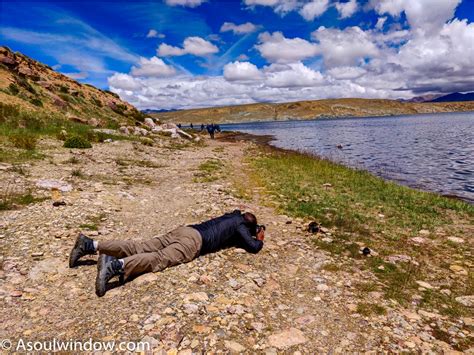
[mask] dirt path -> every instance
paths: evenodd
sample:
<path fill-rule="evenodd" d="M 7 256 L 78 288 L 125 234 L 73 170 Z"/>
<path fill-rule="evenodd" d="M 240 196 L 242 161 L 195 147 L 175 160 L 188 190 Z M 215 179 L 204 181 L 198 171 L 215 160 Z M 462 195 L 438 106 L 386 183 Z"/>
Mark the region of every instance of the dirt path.
<path fill-rule="evenodd" d="M 208 142 L 205 147 L 187 148 L 183 150 L 149 147 L 126 141 L 97 145 L 92 150 L 73 152 L 59 147 L 58 142 L 43 142 L 48 158 L 25 167 L 26 176 L 4 169 L 0 173 L 17 186 L 33 187 L 39 179 L 62 179 L 74 188 L 61 196 L 67 206 L 53 207 L 51 199 L 18 210 L 0 212 L 0 240 L 2 252 L 0 275 L 0 339 L 11 339 L 14 347 L 20 338 L 26 341 L 60 339 L 87 340 L 148 341 L 156 351 L 185 354 L 208 352 L 287 353 L 353 352 L 358 351 L 422 351 L 450 349 L 449 345 L 433 338 L 431 330 L 433 325 L 442 320 L 438 314 L 421 314 L 393 306 L 386 315 L 366 317 L 356 312 L 359 299 L 356 285 L 370 277 L 343 260 L 336 265 L 330 254 L 315 249 L 305 231 L 305 223 L 276 214 L 268 207 L 236 198 L 229 176 L 239 177 L 233 167 L 238 167 L 243 156 L 243 143 Z M 101 299 L 94 294 L 95 264 L 81 266 L 76 269 L 67 269 L 68 254 L 79 231 L 83 231 L 99 240 L 149 238 L 166 232 L 180 225 L 198 222 L 236 208 L 250 210 L 268 227 L 265 247 L 257 256 L 235 249 L 222 251 L 155 274 L 148 274 L 110 291 Z M 223 160 L 227 165 L 219 180 L 197 179 L 199 165 L 210 159 Z M 381 298 L 381 293 L 372 292 L 366 302 L 370 303 Z"/>

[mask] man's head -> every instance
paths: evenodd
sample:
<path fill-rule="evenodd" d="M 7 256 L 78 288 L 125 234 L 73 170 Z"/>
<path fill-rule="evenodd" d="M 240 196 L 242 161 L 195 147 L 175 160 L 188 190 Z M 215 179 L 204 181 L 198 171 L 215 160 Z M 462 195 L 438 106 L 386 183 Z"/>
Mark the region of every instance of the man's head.
<path fill-rule="evenodd" d="M 247 227 L 249 228 L 251 235 L 255 236 L 260 233 L 265 230 L 265 226 L 263 225 L 258 225 L 257 223 L 257 219 L 255 215 L 249 212 L 245 212 L 243 215 L 244 220 Z"/>

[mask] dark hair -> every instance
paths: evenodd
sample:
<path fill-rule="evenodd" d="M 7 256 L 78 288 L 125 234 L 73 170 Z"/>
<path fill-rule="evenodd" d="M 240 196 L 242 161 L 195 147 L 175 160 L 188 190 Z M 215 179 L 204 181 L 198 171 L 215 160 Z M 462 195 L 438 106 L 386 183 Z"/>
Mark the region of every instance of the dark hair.
<path fill-rule="evenodd" d="M 252 235 L 256 235 L 257 221 L 256 216 L 253 214 L 249 212 L 245 212 L 243 215 L 244 221 L 245 221 L 245 225 L 249 228 L 250 232 Z"/>

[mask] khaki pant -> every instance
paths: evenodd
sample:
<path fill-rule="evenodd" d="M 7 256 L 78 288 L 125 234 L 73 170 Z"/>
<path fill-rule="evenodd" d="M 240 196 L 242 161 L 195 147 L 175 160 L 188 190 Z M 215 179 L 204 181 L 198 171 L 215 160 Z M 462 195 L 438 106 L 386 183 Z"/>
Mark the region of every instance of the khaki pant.
<path fill-rule="evenodd" d="M 101 241 L 98 245 L 98 251 L 104 254 L 124 259 L 124 263 L 125 279 L 145 273 L 161 271 L 168 267 L 183 263 L 189 262 L 198 256 L 202 246 L 202 237 L 198 231 L 190 227 L 182 226 L 162 236 L 143 241 L 133 241 L 129 240 L 123 241 Z"/>

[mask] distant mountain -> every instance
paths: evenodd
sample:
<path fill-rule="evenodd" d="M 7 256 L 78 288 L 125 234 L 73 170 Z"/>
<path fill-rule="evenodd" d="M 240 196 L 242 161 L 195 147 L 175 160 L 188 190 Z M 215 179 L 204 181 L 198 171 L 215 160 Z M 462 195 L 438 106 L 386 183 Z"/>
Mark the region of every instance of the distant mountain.
<path fill-rule="evenodd" d="M 435 99 L 436 99 L 443 95 L 435 94 L 426 94 L 428 95 L 417 96 L 410 99 L 405 100 L 401 100 L 399 101 L 406 102 L 420 103 L 427 102 L 431 102 Z"/>
<path fill-rule="evenodd" d="M 431 102 L 457 102 L 470 101 L 474 101 L 474 92 L 470 92 L 464 94 L 457 92 L 455 93 L 454 93 L 439 97 L 430 101 Z"/>
<path fill-rule="evenodd" d="M 183 110 L 149 114 L 164 122 L 166 121 L 198 124 L 210 122 L 219 123 L 234 123 L 241 122 L 287 120 L 298 119 L 297 120 L 338 117 L 359 117 L 382 116 L 429 113 L 474 111 L 474 101 L 458 102 L 445 102 L 435 103 L 425 102 L 421 103 L 411 102 L 402 102 L 395 100 L 348 98 L 346 99 L 333 99 L 279 103 L 261 103 L 242 105 Z"/>
<path fill-rule="evenodd" d="M 177 111 L 176 109 L 172 109 L 168 110 L 164 109 L 144 109 L 146 110 L 141 110 L 142 113 L 147 114 L 161 113 L 168 112 L 173 112 Z"/>

